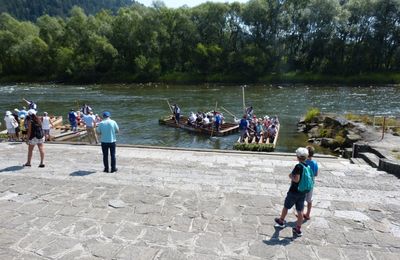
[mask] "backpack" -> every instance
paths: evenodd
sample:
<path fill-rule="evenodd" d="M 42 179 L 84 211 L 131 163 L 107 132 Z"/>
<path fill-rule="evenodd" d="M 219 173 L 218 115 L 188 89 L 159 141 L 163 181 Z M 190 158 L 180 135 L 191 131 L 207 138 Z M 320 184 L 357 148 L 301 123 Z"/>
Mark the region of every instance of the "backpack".
<path fill-rule="evenodd" d="M 299 163 L 303 166 L 303 171 L 298 187 L 298 191 L 303 193 L 307 193 L 312 190 L 314 186 L 313 173 L 310 167 L 310 166 Z"/>
<path fill-rule="evenodd" d="M 38 139 L 42 139 L 44 135 L 43 132 L 41 125 L 35 124 L 37 123 L 32 122 L 32 127 L 33 137 L 36 137 Z"/>

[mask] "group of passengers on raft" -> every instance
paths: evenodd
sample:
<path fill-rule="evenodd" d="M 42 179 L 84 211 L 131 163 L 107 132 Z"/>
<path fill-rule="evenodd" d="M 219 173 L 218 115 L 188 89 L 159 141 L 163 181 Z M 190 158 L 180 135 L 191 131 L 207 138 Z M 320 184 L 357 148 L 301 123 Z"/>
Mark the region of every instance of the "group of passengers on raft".
<path fill-rule="evenodd" d="M 244 114 L 242 119 L 237 121 L 239 121 L 240 136 L 241 134 L 240 142 L 245 142 L 246 138 L 250 143 L 253 139 L 257 144 L 261 140 L 264 142 L 274 143 L 276 135 L 278 131 L 279 123 L 278 117 L 276 116 L 271 117 L 271 118 L 267 115 L 262 118 L 259 118 L 255 115 L 252 116 L 247 114 Z"/>
<path fill-rule="evenodd" d="M 214 111 L 205 113 L 205 112 L 198 111 L 197 113 L 191 112 L 190 113 L 188 118 L 187 119 L 186 124 L 195 128 L 207 128 L 211 126 L 213 126 L 215 130 L 216 131 L 220 131 L 222 125 L 224 120 L 224 115 L 220 112 Z M 174 118 L 175 119 L 177 123 L 179 123 L 181 118 L 181 111 L 178 105 L 176 103 L 172 106 Z"/>
<path fill-rule="evenodd" d="M 78 126 L 82 126 L 84 125 L 87 127 L 94 127 L 103 120 L 101 118 L 98 114 L 94 114 L 92 109 L 89 105 L 85 104 L 80 108 L 79 112 L 74 110 L 76 109 L 71 108 L 68 114 L 68 120 L 70 124 L 71 128 L 71 131 L 76 132 L 78 131 Z M 94 121 L 94 126 L 93 124 Z"/>
<path fill-rule="evenodd" d="M 277 116 L 270 117 L 266 115 L 262 118 L 257 118 L 254 114 L 254 110 L 252 106 L 250 106 L 246 109 L 246 113 L 244 114 L 242 119 L 238 119 L 234 118 L 235 123 L 239 124 L 239 127 L 241 134 L 240 142 L 244 142 L 246 139 L 251 140 L 255 140 L 257 143 L 262 139 L 264 143 L 268 140 L 269 143 L 273 143 L 275 139 L 278 129 L 279 125 L 279 121 Z M 220 128 L 224 121 L 224 117 L 222 113 L 216 111 L 205 113 L 200 111 L 196 113 L 191 112 L 188 118 L 186 123 L 191 126 L 196 127 L 208 127 L 213 124 L 216 130 L 216 131 L 220 131 Z M 174 118 L 178 124 L 180 121 L 181 111 L 178 105 L 174 104 L 172 107 Z"/>
<path fill-rule="evenodd" d="M 68 114 L 68 118 L 70 125 L 70 130 L 74 132 L 78 132 L 78 127 L 81 126 L 85 126 L 85 127 L 89 141 L 90 144 L 94 143 L 97 144 L 98 142 L 98 138 L 95 130 L 98 124 L 102 121 L 101 117 L 97 114 L 95 114 L 90 106 L 86 104 L 85 103 L 77 113 L 74 109 L 71 109 Z"/>

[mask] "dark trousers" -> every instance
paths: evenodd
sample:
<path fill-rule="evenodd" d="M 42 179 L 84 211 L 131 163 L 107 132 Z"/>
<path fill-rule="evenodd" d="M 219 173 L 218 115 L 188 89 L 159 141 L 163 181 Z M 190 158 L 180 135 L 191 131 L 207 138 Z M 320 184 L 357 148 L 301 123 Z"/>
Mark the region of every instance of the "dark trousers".
<path fill-rule="evenodd" d="M 103 154 L 103 162 L 105 170 L 108 171 L 109 169 L 108 156 L 108 152 L 110 149 L 111 161 L 111 171 L 116 170 L 116 159 L 115 154 L 116 148 L 116 144 L 115 142 L 111 143 L 103 143 L 102 141 L 101 145 Z"/>

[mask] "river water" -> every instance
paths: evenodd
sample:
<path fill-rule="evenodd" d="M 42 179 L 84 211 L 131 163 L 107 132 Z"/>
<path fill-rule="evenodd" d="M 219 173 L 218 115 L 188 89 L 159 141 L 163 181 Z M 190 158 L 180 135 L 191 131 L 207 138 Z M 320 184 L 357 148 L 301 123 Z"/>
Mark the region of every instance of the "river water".
<path fill-rule="evenodd" d="M 114 120 L 119 124 L 121 132 L 118 137 L 118 143 L 178 147 L 226 149 L 231 149 L 238 136 L 214 137 L 195 135 L 182 130 L 159 125 L 158 119 L 170 113 L 166 100 L 168 99 L 171 104 L 176 103 L 181 107 L 182 114 L 187 116 L 190 112 L 214 110 L 215 105 L 226 108 L 240 118 L 243 112 L 242 90 L 241 86 L 199 85 L 68 85 L 56 85 L 25 84 L 21 85 L 0 85 L 0 111 L 10 110 L 24 106 L 23 98 L 34 100 L 38 104 L 39 114 L 45 111 L 55 115 L 63 115 L 66 121 L 68 111 L 87 102 L 98 114 L 105 110 L 110 111 Z M 322 112 L 347 113 L 377 115 L 400 115 L 400 86 L 361 86 L 357 87 L 341 86 L 261 86 L 252 85 L 245 88 L 245 95 L 246 105 L 252 105 L 258 118 L 265 115 L 278 115 L 281 123 L 281 128 L 277 151 L 292 152 L 298 147 L 306 144 L 307 137 L 303 134 L 296 131 L 296 124 L 299 118 L 311 107 L 318 107 Z M 232 120 L 232 116 L 224 112 L 227 121 Z"/>

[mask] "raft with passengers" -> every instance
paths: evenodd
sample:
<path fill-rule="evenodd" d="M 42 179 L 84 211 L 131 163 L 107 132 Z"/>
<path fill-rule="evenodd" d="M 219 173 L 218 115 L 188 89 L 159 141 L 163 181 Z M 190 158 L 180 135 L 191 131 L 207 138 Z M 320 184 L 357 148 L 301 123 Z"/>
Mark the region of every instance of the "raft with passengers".
<path fill-rule="evenodd" d="M 216 110 L 208 112 L 202 112 L 198 111 L 197 113 L 191 112 L 188 117 L 184 116 L 181 116 L 181 112 L 178 105 L 174 104 L 173 106 L 170 106 L 172 114 L 166 117 L 159 119 L 159 124 L 164 125 L 171 127 L 180 128 L 190 132 L 212 136 L 224 136 L 236 133 L 239 131 L 239 124 L 232 122 L 226 122 L 222 113 Z"/>
<path fill-rule="evenodd" d="M 234 145 L 234 149 L 238 150 L 261 151 L 270 152 L 275 150 L 277 143 L 279 135 L 280 125 L 279 120 L 277 116 L 270 117 L 267 115 L 262 118 L 258 118 L 254 115 L 245 114 L 239 122 L 240 136 L 237 141 Z"/>

